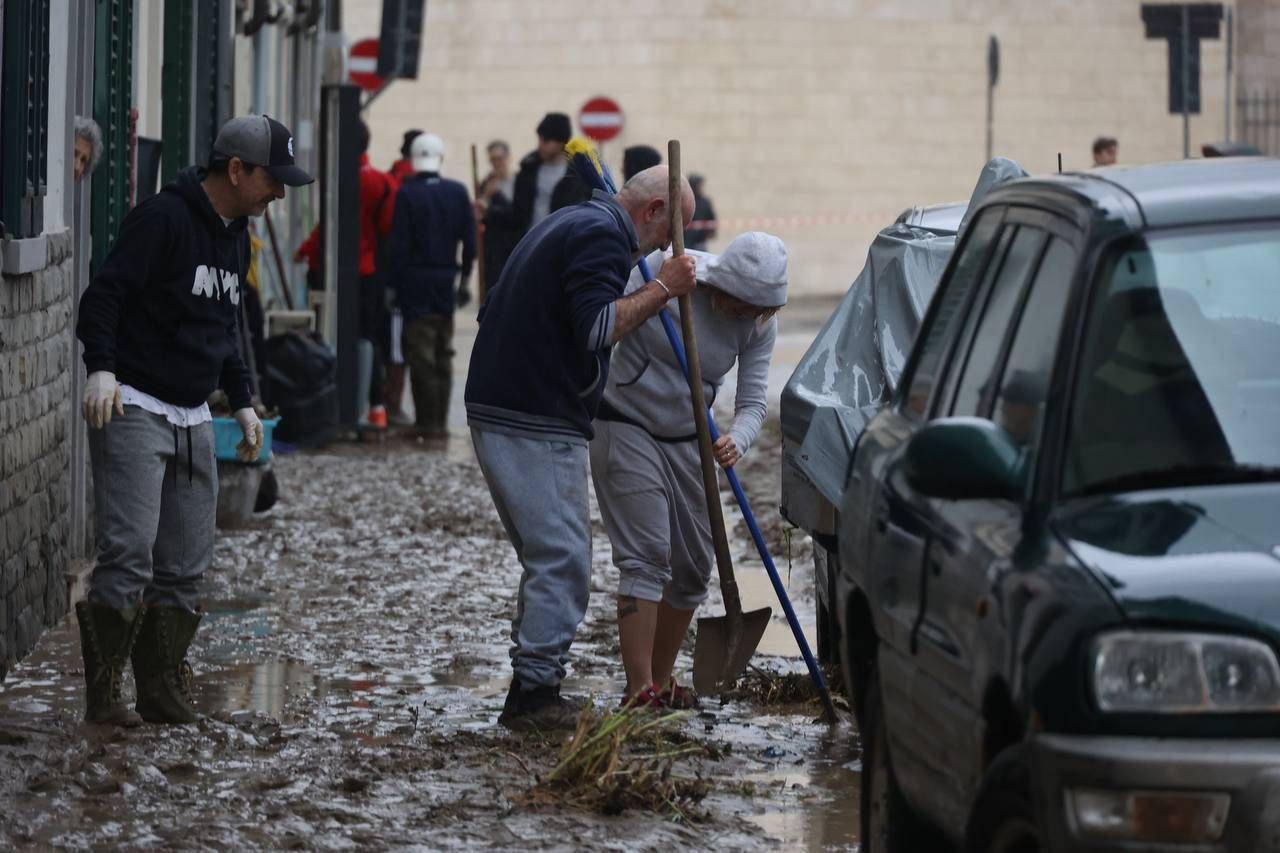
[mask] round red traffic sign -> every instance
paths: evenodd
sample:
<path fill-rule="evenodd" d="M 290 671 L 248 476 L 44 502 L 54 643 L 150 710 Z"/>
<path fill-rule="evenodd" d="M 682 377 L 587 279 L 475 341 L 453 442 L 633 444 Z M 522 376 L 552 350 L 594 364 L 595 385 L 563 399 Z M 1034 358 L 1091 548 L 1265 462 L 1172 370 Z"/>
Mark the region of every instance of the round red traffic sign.
<path fill-rule="evenodd" d="M 581 109 L 578 118 L 579 126 L 584 134 L 594 140 L 601 142 L 607 141 L 617 136 L 623 129 L 624 117 L 621 109 L 617 102 L 608 97 L 598 96 L 587 101 Z"/>
<path fill-rule="evenodd" d="M 377 39 L 364 39 L 353 44 L 350 50 L 349 61 L 349 77 L 351 82 L 367 91 L 374 91 L 380 88 L 386 81 L 376 73 L 378 59 L 379 43 Z"/>

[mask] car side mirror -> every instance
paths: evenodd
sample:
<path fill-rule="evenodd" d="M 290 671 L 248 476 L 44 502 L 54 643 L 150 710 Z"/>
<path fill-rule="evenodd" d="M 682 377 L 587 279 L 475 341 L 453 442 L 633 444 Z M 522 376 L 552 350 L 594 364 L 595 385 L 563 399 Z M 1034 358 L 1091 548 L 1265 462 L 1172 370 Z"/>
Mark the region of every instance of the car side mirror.
<path fill-rule="evenodd" d="M 913 488 L 926 496 L 945 499 L 997 499 L 1020 500 L 1024 493 L 1025 473 L 1024 454 L 1005 430 L 988 420 L 971 417 L 952 417 L 932 421 L 917 432 L 908 443 L 904 458 L 905 476 Z"/>

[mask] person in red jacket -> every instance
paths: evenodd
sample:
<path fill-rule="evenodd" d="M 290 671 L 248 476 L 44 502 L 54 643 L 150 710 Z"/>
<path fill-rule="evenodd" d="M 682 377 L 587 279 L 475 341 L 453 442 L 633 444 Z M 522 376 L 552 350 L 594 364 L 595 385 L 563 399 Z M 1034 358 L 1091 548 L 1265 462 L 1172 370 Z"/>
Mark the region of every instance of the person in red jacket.
<path fill-rule="evenodd" d="M 371 165 L 367 153 L 370 135 L 367 125 L 361 122 L 358 129 L 360 154 L 359 167 L 360 204 L 359 260 L 360 294 L 359 326 L 362 352 L 360 356 L 361 374 L 360 421 L 372 427 L 386 427 L 387 416 L 384 404 L 384 375 L 388 320 L 385 306 L 384 283 L 378 274 L 377 257 L 380 242 L 390 231 L 398 183 L 394 178 Z M 367 393 L 365 383 L 368 378 Z"/>
<path fill-rule="evenodd" d="M 411 129 L 404 132 L 402 145 L 400 149 L 401 159 L 394 162 L 388 171 L 389 175 L 399 182 L 415 174 L 410 153 L 411 146 L 414 140 L 425 131 L 419 129 Z"/>

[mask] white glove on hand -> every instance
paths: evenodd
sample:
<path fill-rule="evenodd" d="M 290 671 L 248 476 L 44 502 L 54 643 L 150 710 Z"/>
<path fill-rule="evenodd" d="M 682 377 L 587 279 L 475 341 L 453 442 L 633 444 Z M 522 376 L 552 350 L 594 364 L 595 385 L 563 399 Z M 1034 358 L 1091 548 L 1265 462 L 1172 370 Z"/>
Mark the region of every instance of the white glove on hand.
<path fill-rule="evenodd" d="M 260 454 L 264 439 L 263 427 L 253 407 L 245 407 L 235 412 L 233 416 L 242 429 L 243 439 L 236 445 L 237 456 L 240 461 L 247 463 L 255 462 Z"/>
<path fill-rule="evenodd" d="M 119 386 L 114 373 L 109 371 L 95 371 L 88 376 L 82 403 L 82 412 L 90 428 L 98 429 L 104 427 L 111 419 L 113 413 L 123 416 L 124 412 Z"/>

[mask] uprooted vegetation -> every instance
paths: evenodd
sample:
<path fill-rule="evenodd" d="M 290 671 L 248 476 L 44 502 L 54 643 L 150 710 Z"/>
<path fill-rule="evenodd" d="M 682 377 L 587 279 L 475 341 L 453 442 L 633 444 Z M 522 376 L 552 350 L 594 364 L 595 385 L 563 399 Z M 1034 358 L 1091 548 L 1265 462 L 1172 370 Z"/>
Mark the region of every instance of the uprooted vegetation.
<path fill-rule="evenodd" d="M 807 672 L 793 673 L 780 673 L 761 669 L 750 665 L 732 689 L 721 695 L 721 702 L 741 701 L 763 706 L 819 705 L 821 699 Z M 847 702 L 842 694 L 839 671 L 824 667 L 824 678 L 833 695 L 833 700 L 838 708 L 847 708 Z"/>
<path fill-rule="evenodd" d="M 631 809 L 655 812 L 681 823 L 699 822 L 707 816 L 697 807 L 710 791 L 710 783 L 697 775 L 690 777 L 676 773 L 676 762 L 700 756 L 714 757 L 714 748 L 690 739 L 677 729 L 686 713 L 660 715 L 641 707 L 606 713 L 590 709 L 583 712 L 576 730 L 561 752 L 556 765 L 530 792 L 532 802 L 557 803 L 612 816 Z"/>

